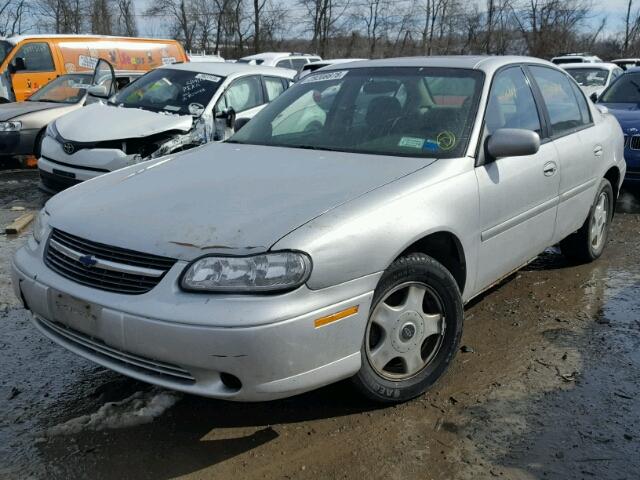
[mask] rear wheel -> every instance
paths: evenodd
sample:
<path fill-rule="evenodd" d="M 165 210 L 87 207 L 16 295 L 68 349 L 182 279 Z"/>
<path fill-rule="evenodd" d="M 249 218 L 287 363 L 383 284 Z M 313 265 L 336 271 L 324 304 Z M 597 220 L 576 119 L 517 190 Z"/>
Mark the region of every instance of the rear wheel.
<path fill-rule="evenodd" d="M 462 299 L 456 282 L 448 270 L 434 259 L 422 254 L 411 254 L 396 261 L 385 271 L 376 290 L 362 348 L 362 367 L 353 380 L 357 387 L 370 399 L 384 403 L 396 403 L 405 401 L 424 393 L 446 370 L 456 353 L 462 332 L 463 316 Z"/>
<path fill-rule="evenodd" d="M 615 202 L 611 185 L 607 179 L 602 179 L 594 202 L 590 210 L 589 214 L 582 227 L 576 232 L 564 239 L 560 244 L 562 253 L 571 261 L 579 263 L 588 263 L 600 257 L 606 245 L 610 225 L 613 214 Z"/>

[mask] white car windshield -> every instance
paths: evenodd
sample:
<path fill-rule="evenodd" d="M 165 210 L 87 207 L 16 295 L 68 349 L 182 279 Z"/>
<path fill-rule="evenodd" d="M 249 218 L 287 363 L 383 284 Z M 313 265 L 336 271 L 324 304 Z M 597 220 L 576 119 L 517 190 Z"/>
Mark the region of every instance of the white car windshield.
<path fill-rule="evenodd" d="M 153 111 L 197 116 L 201 115 L 219 87 L 224 82 L 224 77 L 206 73 L 166 68 L 160 68 L 147 73 L 136 81 L 119 92 L 110 103 L 127 108 L 140 108 Z"/>
<path fill-rule="evenodd" d="M 605 86 L 609 75 L 609 70 L 598 68 L 567 68 L 566 70 L 576 81 L 580 86 Z"/>
<path fill-rule="evenodd" d="M 314 72 L 293 86 L 270 104 L 232 137 L 229 142 L 276 146 L 373 154 L 445 158 L 464 155 L 475 118 L 484 75 L 476 70 L 446 68 L 386 67 L 382 68 L 360 68 Z"/>
<path fill-rule="evenodd" d="M 59 103 L 74 104 L 82 100 L 91 84 L 92 78 L 91 74 L 66 74 L 50 82 L 29 97 L 28 101 L 33 101 Z"/>

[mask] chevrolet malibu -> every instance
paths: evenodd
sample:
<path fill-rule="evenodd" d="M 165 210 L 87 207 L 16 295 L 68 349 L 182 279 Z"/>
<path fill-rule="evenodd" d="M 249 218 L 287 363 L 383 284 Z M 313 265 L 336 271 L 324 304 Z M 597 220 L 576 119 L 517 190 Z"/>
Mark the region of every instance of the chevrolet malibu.
<path fill-rule="evenodd" d="M 599 258 L 605 247 L 618 190 L 625 173 L 622 132 L 615 118 L 591 104 L 571 77 L 547 61 L 524 57 L 433 57 L 367 61 L 336 65 L 311 74 L 282 94 L 226 142 L 144 162 L 78 185 L 52 198 L 38 216 L 31 239 L 15 255 L 12 268 L 15 291 L 32 313 L 35 326 L 46 336 L 75 353 L 131 377 L 173 389 L 227 400 L 258 401 L 290 396 L 347 378 L 367 397 L 380 402 L 401 402 L 425 392 L 447 369 L 457 352 L 463 327 L 464 304 L 557 242 L 568 259 L 585 263 Z"/>

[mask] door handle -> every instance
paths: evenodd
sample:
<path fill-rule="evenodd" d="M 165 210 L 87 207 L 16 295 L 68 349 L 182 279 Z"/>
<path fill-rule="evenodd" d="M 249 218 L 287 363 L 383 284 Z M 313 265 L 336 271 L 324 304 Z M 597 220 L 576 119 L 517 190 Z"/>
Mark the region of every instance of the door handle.
<path fill-rule="evenodd" d="M 554 175 L 557 170 L 557 165 L 553 162 L 549 162 L 544 165 L 543 171 L 545 176 L 549 177 Z"/>
<path fill-rule="evenodd" d="M 594 155 L 598 157 L 603 155 L 603 149 L 601 145 L 596 145 L 598 146 L 595 146 L 593 151 Z"/>

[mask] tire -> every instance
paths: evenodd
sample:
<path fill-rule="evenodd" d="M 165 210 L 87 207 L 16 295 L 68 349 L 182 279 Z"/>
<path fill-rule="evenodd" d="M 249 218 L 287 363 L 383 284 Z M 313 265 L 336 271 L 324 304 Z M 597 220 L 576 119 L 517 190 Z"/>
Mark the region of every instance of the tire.
<path fill-rule="evenodd" d="M 463 303 L 457 283 L 451 274 L 442 264 L 425 254 L 411 254 L 397 260 L 384 272 L 374 293 L 373 302 L 362 345 L 362 367 L 352 380 L 364 396 L 376 402 L 389 404 L 403 402 L 422 394 L 444 374 L 457 352 L 463 328 Z"/>
<path fill-rule="evenodd" d="M 41 152 L 42 143 L 44 138 L 45 133 L 45 129 L 43 129 L 43 130 L 39 132 L 35 140 L 34 144 L 33 155 L 38 159 L 40 158 Z"/>
<path fill-rule="evenodd" d="M 560 242 L 561 250 L 564 256 L 573 263 L 588 263 L 593 261 L 600 257 L 605 248 L 615 205 L 615 200 L 610 182 L 606 179 L 602 179 L 593 203 L 589 211 L 589 215 L 580 229 Z"/>

